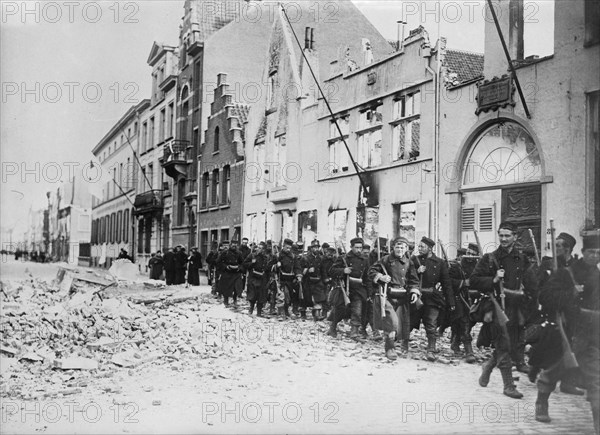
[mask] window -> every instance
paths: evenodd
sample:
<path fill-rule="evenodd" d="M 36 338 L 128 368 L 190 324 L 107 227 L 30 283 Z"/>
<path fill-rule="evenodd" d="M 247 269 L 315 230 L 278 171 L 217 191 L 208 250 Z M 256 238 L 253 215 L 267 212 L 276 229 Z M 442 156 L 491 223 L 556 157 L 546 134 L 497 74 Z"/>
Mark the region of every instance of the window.
<path fill-rule="evenodd" d="M 153 178 L 154 177 L 153 170 L 153 164 L 151 163 L 150 162 L 147 166 L 146 175 L 148 179 L 149 185 L 149 190 L 152 190 L 153 188 L 154 181 Z"/>
<path fill-rule="evenodd" d="M 117 176 L 117 168 L 115 167 L 113 167 L 113 172 L 112 176 L 113 178 L 112 187 L 113 187 L 112 191 L 113 195 L 112 196 L 113 198 L 117 196 L 117 182 L 116 184 Z"/>
<path fill-rule="evenodd" d="M 215 169 L 212 173 L 212 195 L 211 204 L 213 205 L 217 205 L 218 203 L 219 191 L 219 169 Z"/>
<path fill-rule="evenodd" d="M 131 138 L 131 129 L 129 126 L 127 133 L 127 137 L 126 138 L 129 142 L 129 138 Z"/>
<path fill-rule="evenodd" d="M 123 163 L 120 163 L 119 166 L 119 176 L 117 180 L 117 181 L 122 188 L 126 189 L 126 185 L 125 187 L 123 181 Z"/>
<path fill-rule="evenodd" d="M 137 120 L 134 124 L 134 129 L 133 133 L 134 135 L 137 134 L 138 130 L 138 124 Z"/>
<path fill-rule="evenodd" d="M 223 168 L 223 175 L 222 198 L 222 203 L 225 204 L 229 204 L 230 202 L 230 166 L 228 165 Z"/>
<path fill-rule="evenodd" d="M 219 137 L 220 131 L 218 126 L 217 126 L 214 131 L 214 141 L 213 152 L 218 152 L 219 150 L 219 142 L 220 138 Z"/>
<path fill-rule="evenodd" d="M 125 170 L 125 175 L 126 179 L 125 180 L 125 184 L 123 185 L 124 189 L 128 190 L 132 188 L 133 187 L 132 176 L 131 165 L 130 158 L 127 158 L 127 162 Z"/>
<path fill-rule="evenodd" d="M 110 217 L 110 231 L 109 229 L 110 235 L 110 243 L 114 243 L 115 239 L 115 213 L 112 213 Z"/>
<path fill-rule="evenodd" d="M 143 253 L 144 244 L 143 246 L 144 238 L 144 228 L 145 220 L 143 219 L 139 219 L 138 222 L 138 230 L 137 247 L 137 251 L 138 255 Z"/>
<path fill-rule="evenodd" d="M 228 240 L 229 240 L 229 229 L 221 229 L 221 242 Z"/>
<path fill-rule="evenodd" d="M 585 0 L 585 37 L 584 46 L 589 46 L 594 45 L 600 43 L 600 0 Z"/>
<path fill-rule="evenodd" d="M 405 95 L 394 101 L 393 112 L 392 151 L 392 157 L 393 161 L 403 160 L 410 161 L 415 160 L 420 154 L 420 111 L 421 95 L 419 91 L 414 93 Z"/>
<path fill-rule="evenodd" d="M 329 175 L 331 175 L 348 171 L 349 167 L 349 156 L 343 141 L 342 138 L 347 139 L 349 132 L 349 116 L 345 115 L 337 119 L 339 131 L 334 121 L 330 121 L 330 138 L 328 142 L 329 152 L 329 163 L 328 165 Z M 341 130 L 343 136 L 340 136 L 339 130 Z"/>
<path fill-rule="evenodd" d="M 520 7 L 522 10 L 521 17 L 516 17 L 523 22 L 522 50 L 519 54 L 520 48 L 517 49 L 517 57 L 525 58 L 532 57 L 544 57 L 554 54 L 554 18 L 555 0 L 546 0 L 539 2 L 521 2 Z"/>
<path fill-rule="evenodd" d="M 409 203 L 395 204 L 393 205 L 394 237 L 404 237 L 411 243 L 416 243 L 416 237 L 415 233 L 416 229 L 416 202 L 407 202 Z"/>
<path fill-rule="evenodd" d="M 367 168 L 381 165 L 382 161 L 382 129 L 377 130 L 358 135 L 358 164 L 363 167 Z"/>
<path fill-rule="evenodd" d="M 123 214 L 123 211 L 119 211 L 117 214 L 117 229 L 116 242 L 120 244 L 123 238 L 124 230 Z"/>
<path fill-rule="evenodd" d="M 124 243 L 128 243 L 129 227 L 129 210 L 125 210 L 124 213 L 122 229 L 123 229 L 123 235 L 122 239 Z"/>
<path fill-rule="evenodd" d="M 286 136 L 282 135 L 275 139 L 275 155 L 276 165 L 274 169 L 274 185 L 277 187 L 286 186 L 285 177 L 285 168 L 287 161 L 287 157 Z"/>
<path fill-rule="evenodd" d="M 202 203 L 202 207 L 206 207 L 208 206 L 210 202 L 209 198 L 210 192 L 210 177 L 208 172 L 205 172 L 202 177 L 203 188 Z"/>
<path fill-rule="evenodd" d="M 337 210 L 333 210 L 329 213 L 328 220 L 329 235 L 328 239 L 333 240 L 335 246 L 344 245 L 346 238 L 346 229 L 348 217 L 348 211 L 345 209 L 341 209 Z"/>
<path fill-rule="evenodd" d="M 169 138 L 173 137 L 174 119 L 174 103 L 170 103 L 168 106 L 167 119 L 168 117 L 167 128 L 167 138 Z"/>
<path fill-rule="evenodd" d="M 383 116 L 381 111 L 382 107 L 382 104 L 379 104 L 361 112 L 359 118 L 359 130 L 376 127 L 382 125 Z"/>
<path fill-rule="evenodd" d="M 166 124 L 166 109 L 163 108 L 160 112 L 159 137 L 159 142 L 163 142 L 165 140 Z"/>
<path fill-rule="evenodd" d="M 198 107 L 200 105 L 201 99 L 202 90 L 200 88 L 201 82 L 201 78 L 202 70 L 200 61 L 198 61 L 194 64 L 193 81 L 194 86 L 193 91 L 194 95 L 193 102 L 194 107 Z"/>
<path fill-rule="evenodd" d="M 149 216 L 144 219 L 144 253 L 146 254 L 150 254 L 151 252 L 151 246 L 152 232 L 153 220 L 151 216 Z"/>
<path fill-rule="evenodd" d="M 147 122 L 144 122 L 142 126 L 142 132 L 141 143 L 142 141 L 141 151 L 142 153 L 146 152 L 147 148 L 147 139 L 148 127 Z"/>
<path fill-rule="evenodd" d="M 97 242 L 97 232 L 96 234 L 97 228 L 97 221 L 93 219 L 92 224 L 91 238 L 90 240 L 91 244 L 96 244 Z"/>
<path fill-rule="evenodd" d="M 149 136 L 148 141 L 148 147 L 151 148 L 154 146 L 155 134 L 155 120 L 153 116 L 152 118 L 150 118 Z"/>

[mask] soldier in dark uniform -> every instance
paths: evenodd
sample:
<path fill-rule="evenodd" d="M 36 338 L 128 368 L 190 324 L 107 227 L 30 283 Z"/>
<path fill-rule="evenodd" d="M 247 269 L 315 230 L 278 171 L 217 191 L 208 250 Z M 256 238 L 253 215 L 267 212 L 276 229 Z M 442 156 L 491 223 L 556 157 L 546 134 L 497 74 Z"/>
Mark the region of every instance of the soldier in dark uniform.
<path fill-rule="evenodd" d="M 250 304 L 249 313 L 251 316 L 254 310 L 255 304 L 257 309 L 257 315 L 262 318 L 262 311 L 268 295 L 269 265 L 270 257 L 265 253 L 266 246 L 266 242 L 260 242 L 255 252 L 248 255 L 245 259 L 243 264 L 245 269 L 248 273 L 248 277 L 247 298 Z"/>
<path fill-rule="evenodd" d="M 318 240 L 312 240 L 310 250 L 304 257 L 304 267 L 303 272 L 306 289 L 303 288 L 304 292 L 304 309 L 312 305 L 312 313 L 314 321 L 323 320 L 322 313 L 323 306 L 326 301 L 326 290 L 321 265 L 323 258 L 320 252 L 320 245 Z"/>
<path fill-rule="evenodd" d="M 584 260 L 587 265 L 586 276 L 579 276 L 585 281 L 581 292 L 574 274 L 566 264 L 564 257 L 557 255 L 558 270 L 552 273 L 541 290 L 539 298 L 543 310 L 549 320 L 561 321 L 560 315 L 566 320 L 565 329 L 574 331 L 573 350 L 588 392 L 588 400 L 591 406 L 596 434 L 600 433 L 598 428 L 600 405 L 600 354 L 598 338 L 600 331 L 600 233 L 584 236 Z M 550 419 L 548 412 L 548 400 L 557 383 L 566 373 L 565 359 L 561 357 L 566 350 L 558 341 L 552 349 L 546 349 L 545 355 L 553 361 L 546 361 L 547 368 L 542 372 L 537 382 L 538 392 L 535 417 L 537 421 L 548 423 Z"/>
<path fill-rule="evenodd" d="M 169 248 L 165 253 L 164 258 L 164 265 L 165 273 L 166 285 L 171 285 L 175 284 L 175 254 L 173 248 Z"/>
<path fill-rule="evenodd" d="M 156 280 L 160 280 L 162 274 L 164 262 L 160 251 L 151 254 L 151 257 L 148 262 L 148 265 L 150 269 L 150 279 Z"/>
<path fill-rule="evenodd" d="M 229 298 L 232 297 L 234 306 L 237 306 L 237 299 L 241 288 L 242 282 L 241 278 L 243 265 L 243 259 L 241 254 L 238 250 L 236 241 L 232 241 L 230 245 L 228 241 L 223 241 L 223 246 L 228 246 L 228 248 L 223 250 L 216 262 L 216 266 L 219 272 L 218 289 L 219 293 L 224 296 L 224 306 L 229 307 Z"/>
<path fill-rule="evenodd" d="M 481 292 L 500 299 L 500 285 L 504 288 L 506 311 L 509 320 L 505 327 L 500 327 L 498 313 L 493 316 L 494 321 L 483 324 L 480 333 L 480 339 L 487 336 L 487 341 L 493 343 L 494 349 L 492 356 L 483 366 L 479 384 L 484 387 L 488 385 L 490 376 L 495 366 L 499 368 L 504 382 L 504 394 L 513 398 L 522 398 L 523 396 L 515 387 L 512 375 L 512 359 L 519 361 L 517 367 L 521 371 L 527 372 L 528 368 L 520 358 L 518 349 L 519 343 L 523 341 L 523 330 L 525 319 L 523 311 L 530 297 L 537 290 L 537 279 L 533 273 L 529 272 L 529 262 L 526 256 L 519 252 L 515 245 L 517 238 L 517 227 L 511 222 L 502 222 L 497 230 L 501 246 L 492 253 L 484 254 L 477 264 L 470 278 L 470 285 Z M 490 298 L 485 303 L 484 311 L 495 312 L 495 306 Z"/>
<path fill-rule="evenodd" d="M 451 349 L 456 355 L 460 353 L 460 344 L 463 343 L 465 350 L 466 362 L 471 364 L 476 362 L 474 355 L 472 346 L 471 323 L 469 316 L 470 299 L 469 294 L 469 275 L 466 274 L 462 266 L 462 260 L 467 251 L 466 249 L 458 249 L 456 261 L 450 261 L 449 274 L 452 281 L 452 285 L 455 299 L 455 304 L 456 308 L 453 313 L 449 312 L 452 333 L 451 338 Z"/>
<path fill-rule="evenodd" d="M 427 357 L 428 361 L 435 361 L 437 349 L 436 348 L 438 319 L 440 311 L 448 304 L 450 312 L 455 311 L 455 300 L 451 281 L 449 275 L 447 263 L 435 255 L 432 250 L 435 245 L 434 241 L 427 237 L 423 237 L 418 246 L 419 256 L 413 256 L 411 259 L 419 275 L 421 298 L 424 305 L 418 310 L 413 312 L 415 315 L 415 319 L 411 319 L 412 326 L 418 328 L 421 321 L 423 322 L 428 340 Z"/>
<path fill-rule="evenodd" d="M 208 285 L 213 287 L 211 291 L 214 295 L 216 292 L 215 285 L 215 267 L 216 261 L 218 257 L 218 246 L 216 242 L 212 242 L 211 251 L 207 255 L 206 262 L 207 266 Z"/>
<path fill-rule="evenodd" d="M 250 255 L 252 251 L 248 244 L 249 240 L 246 237 L 242 238 L 241 243 L 238 249 L 242 255 L 242 256 L 244 260 Z M 247 288 L 247 284 L 246 282 L 247 278 L 247 274 L 243 272 L 242 277 L 242 291 Z"/>
<path fill-rule="evenodd" d="M 293 241 L 289 239 L 285 239 L 280 253 L 275 259 L 274 272 L 279 274 L 280 287 L 277 293 L 276 300 L 276 306 L 279 315 L 286 318 L 289 317 L 289 308 L 292 301 L 291 296 L 294 292 L 294 281 L 302 275 L 299 263 L 292 252 Z"/>
<path fill-rule="evenodd" d="M 290 296 L 291 299 L 292 313 L 296 316 L 300 315 L 304 320 L 306 317 L 306 307 L 303 306 L 304 302 L 304 288 L 301 295 L 300 289 L 303 287 L 303 277 L 302 272 L 304 268 L 305 261 L 304 256 L 304 242 L 300 240 L 294 243 L 291 251 L 294 258 L 294 270 L 298 271 L 292 285 Z"/>
<path fill-rule="evenodd" d="M 355 339 L 359 337 L 359 329 L 366 315 L 366 305 L 368 297 L 367 290 L 365 283 L 367 279 L 368 263 L 368 259 L 362 255 L 363 238 L 355 238 L 351 240 L 351 250 L 347 253 L 337 258 L 330 271 L 330 275 L 335 278 L 339 278 L 345 282 L 349 282 L 350 287 L 348 292 L 350 300 L 351 316 L 351 327 L 350 338 Z M 337 321 L 332 322 L 332 329 L 342 319 L 338 317 Z"/>
<path fill-rule="evenodd" d="M 200 286 L 199 274 L 199 270 L 202 266 L 202 257 L 195 246 L 191 249 L 191 253 L 188 259 L 188 274 L 187 281 L 189 285 L 195 286 Z"/>
<path fill-rule="evenodd" d="M 329 313 L 331 309 L 331 306 L 329 302 L 329 298 L 332 287 L 332 278 L 329 273 L 330 269 L 334 262 L 335 258 L 336 249 L 332 247 L 327 243 L 324 243 L 322 247 L 323 253 L 323 257 L 321 263 L 321 274 L 325 288 L 325 301 L 323 302 L 322 315 L 323 318 L 327 318 Z"/>
<path fill-rule="evenodd" d="M 272 240 L 267 240 L 265 254 L 268 258 L 269 270 L 269 280 L 267 286 L 267 297 L 269 304 L 269 315 L 276 315 L 277 311 L 276 308 L 277 288 L 277 284 L 278 276 L 275 272 L 274 274 L 272 268 L 277 262 L 277 256 L 274 249 L 273 245 Z"/>
<path fill-rule="evenodd" d="M 399 338 L 401 342 L 401 350 L 407 353 L 410 333 L 410 304 L 417 303 L 420 293 L 418 288 L 419 284 L 417 273 L 407 254 L 408 250 L 408 240 L 403 237 L 398 237 L 392 241 L 392 253 L 384 256 L 370 267 L 368 273 L 369 280 L 375 284 L 373 291 L 374 328 L 384 330 L 386 358 L 394 361 L 397 357 L 395 350 L 395 341 Z M 387 290 L 385 296 L 385 306 L 381 293 L 385 287 Z M 383 310 L 386 315 L 381 315 Z"/>

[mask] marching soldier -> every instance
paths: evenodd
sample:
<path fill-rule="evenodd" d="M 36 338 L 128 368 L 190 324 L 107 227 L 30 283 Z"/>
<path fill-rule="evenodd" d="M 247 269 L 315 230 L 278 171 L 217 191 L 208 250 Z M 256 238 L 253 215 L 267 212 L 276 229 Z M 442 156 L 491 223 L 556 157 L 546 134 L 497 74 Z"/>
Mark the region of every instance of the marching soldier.
<path fill-rule="evenodd" d="M 318 240 L 312 240 L 310 250 L 304 257 L 304 280 L 306 288 L 303 287 L 304 293 L 303 303 L 304 307 L 304 316 L 306 316 L 306 308 L 312 305 L 312 313 L 314 321 L 323 320 L 322 313 L 323 305 L 326 300 L 326 291 L 323 279 L 321 264 L 323 259 L 320 253 L 320 245 Z"/>
<path fill-rule="evenodd" d="M 321 262 L 321 274 L 325 288 L 325 300 L 323 303 L 323 307 L 322 318 L 328 318 L 328 313 L 332 308 L 329 301 L 330 297 L 330 293 L 332 289 L 332 278 L 330 275 L 330 269 L 333 264 L 335 260 L 336 249 L 332 247 L 327 243 L 324 243 L 322 247 L 324 254 L 323 258 Z"/>
<path fill-rule="evenodd" d="M 351 249 L 348 253 L 337 258 L 330 271 L 331 276 L 341 279 L 348 282 L 350 288 L 345 290 L 349 293 L 351 312 L 351 329 L 350 338 L 355 339 L 359 337 L 359 329 L 363 323 L 368 296 L 365 282 L 367 278 L 368 260 L 362 254 L 363 238 L 355 238 L 351 240 Z M 336 327 L 341 318 L 336 318 L 332 324 Z"/>
<path fill-rule="evenodd" d="M 216 242 L 212 242 L 211 251 L 207 255 L 206 261 L 207 265 L 208 285 L 212 287 L 211 293 L 216 294 L 215 285 L 215 264 L 218 257 L 218 246 Z"/>
<path fill-rule="evenodd" d="M 218 291 L 224 298 L 224 306 L 229 307 L 229 298 L 232 297 L 234 306 L 237 306 L 237 300 L 242 284 L 241 276 L 242 274 L 243 260 L 242 255 L 237 248 L 237 243 L 234 239 L 230 245 L 228 241 L 222 241 L 224 249 L 217 259 L 216 266 L 220 274 L 218 282 Z"/>
<path fill-rule="evenodd" d="M 505 294 L 506 315 L 509 321 L 504 327 L 499 324 L 501 314 L 497 309 L 491 298 L 484 302 L 484 312 L 495 312 L 494 322 L 484 323 L 480 332 L 480 339 L 482 334 L 495 346 L 492 356 L 482 367 L 482 372 L 479 382 L 480 386 L 486 387 L 494 367 L 499 367 L 503 379 L 504 387 L 503 393 L 509 397 L 518 399 L 524 397 L 515 387 L 512 375 L 512 358 L 518 359 L 517 354 L 518 343 L 523 341 L 523 328 L 525 319 L 523 313 L 523 309 L 530 295 L 536 291 L 537 281 L 534 273 L 526 273 L 529 269 L 529 260 L 514 246 L 517 239 L 517 228 L 512 222 L 502 222 L 498 229 L 498 236 L 501 244 L 494 252 L 484 254 L 477 264 L 473 273 L 470 278 L 470 285 L 493 298 L 500 297 Z M 517 367 L 520 371 L 527 372 L 527 368 L 522 360 Z"/>
<path fill-rule="evenodd" d="M 418 246 L 419 256 L 412 256 L 412 261 L 419 275 L 421 297 L 424 305 L 419 310 L 414 312 L 416 317 L 412 323 L 413 327 L 419 327 L 421 320 L 424 324 L 428 342 L 427 352 L 426 356 L 429 361 L 436 361 L 436 348 L 438 319 L 440 311 L 448 304 L 451 314 L 455 309 L 455 301 L 451 283 L 446 262 L 435 255 L 432 250 L 435 245 L 434 241 L 427 237 L 423 237 Z"/>
<path fill-rule="evenodd" d="M 540 293 L 539 299 L 544 312 L 550 320 L 562 321 L 560 314 L 565 318 L 567 329 L 574 330 L 573 350 L 587 389 L 587 396 L 591 406 L 596 435 L 599 433 L 600 389 L 600 352 L 598 338 L 600 331 L 600 233 L 584 236 L 583 245 L 584 261 L 587 267 L 580 269 L 586 272 L 578 277 L 584 281 L 583 288 L 578 287 L 577 279 L 569 268 L 567 259 L 557 254 L 558 271 L 553 272 Z M 538 391 L 535 413 L 536 420 L 547 423 L 551 421 L 548 412 L 548 400 L 558 381 L 564 376 L 569 359 L 564 357 L 565 348 L 559 341 L 554 352 L 544 352 L 548 355 L 556 355 L 553 362 L 541 373 L 537 383 Z M 561 240 L 562 233 L 557 240 Z"/>
<path fill-rule="evenodd" d="M 401 341 L 401 350 L 407 353 L 410 333 L 410 322 L 409 305 L 417 303 L 420 293 L 418 287 L 419 283 L 416 271 L 407 254 L 409 241 L 401 236 L 392 241 L 392 253 L 383 257 L 369 268 L 368 277 L 378 288 L 374 290 L 374 328 L 384 330 L 385 342 L 385 353 L 387 358 L 391 360 L 397 359 L 395 348 L 395 342 L 398 336 Z M 381 293 L 385 287 L 386 293 Z"/>
<path fill-rule="evenodd" d="M 257 309 L 257 315 L 262 318 L 262 310 L 267 300 L 268 294 L 268 280 L 269 276 L 268 272 L 269 268 L 269 256 L 265 254 L 266 246 L 266 242 L 260 242 L 255 253 L 248 255 L 244 262 L 244 268 L 248 273 L 248 281 L 247 298 L 250 304 L 249 313 L 251 316 L 254 310 L 255 304 Z"/>
<path fill-rule="evenodd" d="M 285 318 L 289 317 L 289 308 L 292 301 L 292 296 L 294 293 L 294 281 L 298 275 L 301 277 L 301 271 L 299 263 L 292 252 L 293 241 L 285 238 L 282 249 L 278 256 L 275 258 L 276 262 L 273 267 L 275 272 L 279 274 L 280 288 L 277 293 L 276 304 L 278 314 Z"/>
<path fill-rule="evenodd" d="M 450 319 L 452 335 L 451 348 L 455 354 L 460 354 L 460 344 L 463 343 L 465 350 L 466 358 L 466 362 L 471 364 L 476 362 L 474 355 L 472 346 L 471 323 L 469 316 L 470 301 L 469 294 L 469 275 L 466 274 L 462 266 L 462 260 L 467 251 L 458 249 L 456 261 L 450 261 L 449 274 L 452 281 L 452 285 L 455 299 L 455 308 L 454 313 L 448 312 Z"/>

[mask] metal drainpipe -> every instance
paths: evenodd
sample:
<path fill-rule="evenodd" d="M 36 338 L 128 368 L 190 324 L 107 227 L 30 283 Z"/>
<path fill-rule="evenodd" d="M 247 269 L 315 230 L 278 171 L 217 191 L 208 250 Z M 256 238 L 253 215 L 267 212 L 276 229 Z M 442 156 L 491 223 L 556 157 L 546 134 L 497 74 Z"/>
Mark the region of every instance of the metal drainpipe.
<path fill-rule="evenodd" d="M 439 216 L 438 218 L 439 208 L 438 204 L 439 198 L 439 117 L 439 79 L 440 75 L 439 44 L 439 38 L 438 40 L 437 60 L 436 71 L 432 70 L 429 65 L 426 65 L 426 70 L 433 76 L 435 89 L 434 96 L 434 118 L 433 122 L 434 132 L 434 151 L 433 155 L 434 163 L 434 189 L 433 212 L 433 240 L 438 240 L 438 228 Z"/>

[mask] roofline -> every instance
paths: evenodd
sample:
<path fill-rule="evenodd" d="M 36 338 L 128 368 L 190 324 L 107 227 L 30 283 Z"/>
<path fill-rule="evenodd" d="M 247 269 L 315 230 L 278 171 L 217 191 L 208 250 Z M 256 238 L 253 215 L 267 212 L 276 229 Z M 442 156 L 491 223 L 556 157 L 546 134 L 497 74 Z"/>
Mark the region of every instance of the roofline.
<path fill-rule="evenodd" d="M 158 43 L 155 41 L 153 44 L 147 60 L 147 64 L 151 66 L 154 66 L 159 58 L 162 57 L 163 53 L 170 52 L 174 52 L 177 47 L 169 45 Z M 152 56 L 153 51 L 155 46 L 160 47 L 160 49 L 156 55 Z"/>
<path fill-rule="evenodd" d="M 150 99 L 144 99 L 137 105 L 130 107 L 130 108 L 105 135 L 92 150 L 92 153 L 95 154 L 98 152 L 111 141 L 114 136 L 134 117 L 147 108 L 150 104 Z"/>

